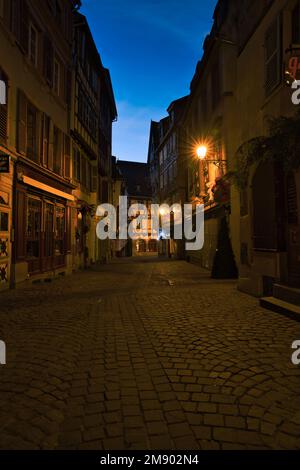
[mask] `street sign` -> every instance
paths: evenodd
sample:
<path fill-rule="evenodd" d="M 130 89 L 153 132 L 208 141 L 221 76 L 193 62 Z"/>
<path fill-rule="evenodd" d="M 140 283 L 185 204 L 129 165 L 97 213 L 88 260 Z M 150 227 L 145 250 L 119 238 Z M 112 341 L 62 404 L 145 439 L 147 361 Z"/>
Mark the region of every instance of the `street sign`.
<path fill-rule="evenodd" d="M 2 153 L 0 153 L 0 174 L 3 173 L 9 173 L 10 171 L 10 160 L 9 155 Z"/>

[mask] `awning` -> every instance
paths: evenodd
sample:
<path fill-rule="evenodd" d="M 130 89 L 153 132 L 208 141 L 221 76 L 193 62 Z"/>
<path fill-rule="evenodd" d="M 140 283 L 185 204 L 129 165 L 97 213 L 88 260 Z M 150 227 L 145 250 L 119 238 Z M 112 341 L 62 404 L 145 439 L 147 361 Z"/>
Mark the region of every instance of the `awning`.
<path fill-rule="evenodd" d="M 63 198 L 70 201 L 74 201 L 75 197 L 72 195 L 65 192 L 59 190 L 50 186 L 35 180 L 29 177 L 25 176 L 24 175 L 22 179 L 25 184 L 26 184 L 39 189 L 45 191 L 49 193 Z"/>

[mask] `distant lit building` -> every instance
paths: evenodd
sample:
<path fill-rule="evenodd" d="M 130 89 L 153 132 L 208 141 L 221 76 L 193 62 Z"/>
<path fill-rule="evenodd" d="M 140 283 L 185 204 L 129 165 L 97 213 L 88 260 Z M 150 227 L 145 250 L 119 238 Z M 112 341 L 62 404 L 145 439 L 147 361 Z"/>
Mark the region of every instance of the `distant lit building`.
<path fill-rule="evenodd" d="M 157 254 L 157 241 L 158 233 L 155 239 L 151 237 L 151 205 L 153 201 L 152 196 L 149 168 L 149 164 L 117 160 L 117 167 L 125 183 L 128 200 L 128 207 L 134 204 L 142 204 L 148 208 L 148 237 L 128 241 L 127 255 L 137 256 L 150 254 L 154 255 Z M 131 219 L 129 219 L 130 224 Z"/>

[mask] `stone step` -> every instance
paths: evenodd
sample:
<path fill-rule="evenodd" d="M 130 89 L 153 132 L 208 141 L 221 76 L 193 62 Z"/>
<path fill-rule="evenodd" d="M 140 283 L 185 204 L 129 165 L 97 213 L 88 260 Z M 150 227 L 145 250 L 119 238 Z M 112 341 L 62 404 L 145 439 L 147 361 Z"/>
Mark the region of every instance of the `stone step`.
<path fill-rule="evenodd" d="M 273 295 L 274 297 L 289 303 L 291 303 L 295 305 L 300 306 L 300 289 L 294 288 L 287 286 L 279 284 L 274 284 L 273 289 Z"/>
<path fill-rule="evenodd" d="M 274 297 L 265 297 L 260 299 L 260 303 L 261 307 L 262 307 L 275 312 L 286 316 L 292 319 L 300 322 L 300 306 L 290 303 Z"/>

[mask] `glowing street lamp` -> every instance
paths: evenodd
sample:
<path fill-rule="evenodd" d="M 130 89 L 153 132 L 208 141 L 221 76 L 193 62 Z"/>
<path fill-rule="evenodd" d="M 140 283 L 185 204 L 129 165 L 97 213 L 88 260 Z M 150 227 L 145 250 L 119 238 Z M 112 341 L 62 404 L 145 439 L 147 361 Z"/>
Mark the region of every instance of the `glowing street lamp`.
<path fill-rule="evenodd" d="M 207 158 L 208 152 L 209 154 L 209 149 L 207 145 L 203 144 L 199 146 L 198 146 L 196 150 L 197 158 L 198 156 L 199 160 L 204 161 L 204 160 L 208 163 L 212 163 L 216 166 L 220 168 L 226 168 L 227 163 L 226 160 L 220 159 L 213 159 Z"/>
<path fill-rule="evenodd" d="M 206 158 L 208 151 L 207 146 L 203 145 L 202 145 L 197 148 L 197 155 L 200 160 L 202 160 Z"/>

